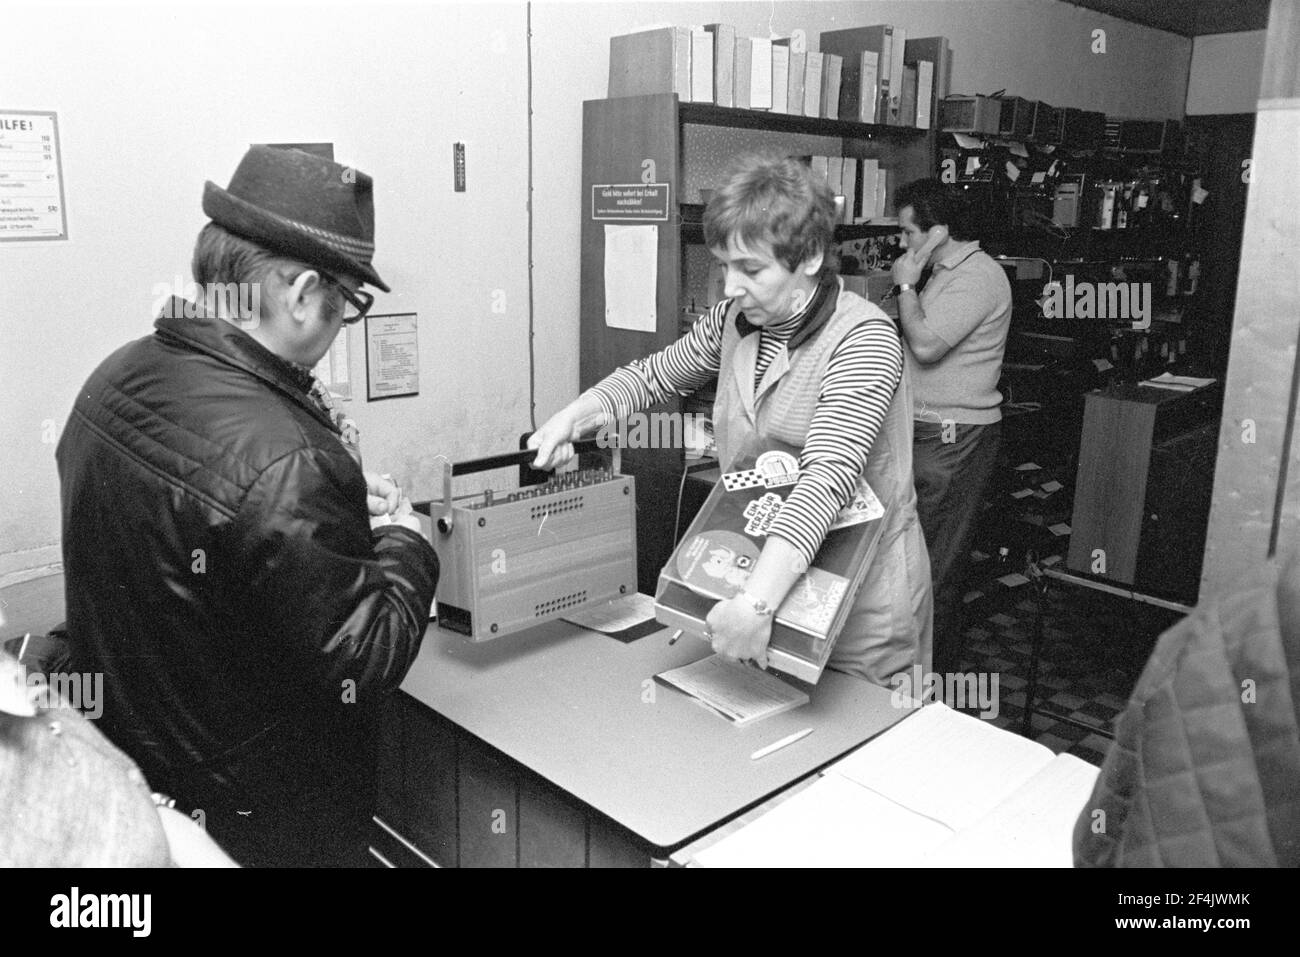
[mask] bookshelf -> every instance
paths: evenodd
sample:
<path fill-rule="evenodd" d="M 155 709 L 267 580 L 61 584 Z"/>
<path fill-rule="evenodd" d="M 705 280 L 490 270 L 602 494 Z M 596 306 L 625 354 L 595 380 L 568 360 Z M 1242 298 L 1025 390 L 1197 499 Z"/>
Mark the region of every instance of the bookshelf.
<path fill-rule="evenodd" d="M 586 389 L 621 365 L 668 346 L 680 336 L 692 296 L 688 288 L 688 265 L 704 256 L 702 222 L 704 199 L 700 191 L 720 185 L 722 172 L 732 157 L 753 149 L 779 150 L 792 154 L 875 159 L 889 174 L 888 211 L 892 213 L 893 189 L 899 184 L 935 173 L 936 131 L 723 107 L 702 103 L 680 102 L 676 94 L 662 93 L 584 101 L 583 136 L 580 327 L 580 388 Z M 708 491 L 683 480 L 684 456 L 682 449 L 632 449 L 623 454 L 624 471 L 637 477 L 639 588 L 653 594 L 657 575 L 675 545 L 675 524 L 684 529 Z M 656 320 L 653 330 L 635 331 L 607 327 L 605 319 L 605 224 L 657 224 Z M 665 183 L 668 189 L 667 219 L 595 219 L 593 185 Z M 673 400 L 649 412 L 704 411 L 711 402 L 711 389 L 689 397 Z M 898 227 L 868 224 L 839 226 L 837 241 L 893 234 Z M 698 313 L 712 304 L 695 299 Z M 679 491 L 682 495 L 681 522 L 677 523 Z"/>

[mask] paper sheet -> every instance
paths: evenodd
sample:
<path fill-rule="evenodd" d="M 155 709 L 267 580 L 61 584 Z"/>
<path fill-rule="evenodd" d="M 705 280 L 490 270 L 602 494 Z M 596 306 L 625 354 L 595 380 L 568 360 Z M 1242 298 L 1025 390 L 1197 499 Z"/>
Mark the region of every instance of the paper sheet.
<path fill-rule="evenodd" d="M 586 608 L 572 615 L 564 616 L 564 620 L 588 629 L 606 634 L 622 631 L 654 618 L 654 600 L 652 596 L 637 593 L 633 595 L 612 600 L 606 603 Z"/>
<path fill-rule="evenodd" d="M 967 134 L 954 131 L 953 136 L 959 147 L 966 149 L 981 149 L 984 145 L 982 140 L 977 137 Z"/>
<path fill-rule="evenodd" d="M 1051 751 L 1041 744 L 1007 732 L 987 722 L 960 713 L 940 703 L 926 705 L 826 771 L 846 777 L 955 830 L 968 826 L 992 809 L 1006 795 L 1032 777 L 1053 759 Z M 935 755 L 944 755 L 943 763 L 935 762 Z"/>
<path fill-rule="evenodd" d="M 742 828 L 695 855 L 694 862 L 703 867 L 827 867 L 897 866 L 937 847 L 953 835 L 950 830 L 844 778 L 831 775 L 822 778 Z"/>
<path fill-rule="evenodd" d="M 922 866 L 1011 867 L 1053 867 L 1068 868 L 1073 866 L 1073 831 L 1076 820 L 1093 790 L 1100 769 L 1067 753 L 1059 755 L 1022 788 L 973 825 L 921 859 Z"/>
<path fill-rule="evenodd" d="M 657 321 L 656 293 L 657 281 L 657 226 L 652 224 L 621 225 L 605 224 L 605 316 L 607 327 L 623 329 L 654 332 Z"/>

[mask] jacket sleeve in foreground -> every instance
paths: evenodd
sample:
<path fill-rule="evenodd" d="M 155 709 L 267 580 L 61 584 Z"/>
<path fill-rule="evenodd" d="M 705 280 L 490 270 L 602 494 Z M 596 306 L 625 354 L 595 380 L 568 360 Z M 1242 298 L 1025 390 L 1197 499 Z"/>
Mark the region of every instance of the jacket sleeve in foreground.
<path fill-rule="evenodd" d="M 235 520 L 232 553 L 238 556 L 250 609 L 264 625 L 261 635 L 276 647 L 268 650 L 311 691 L 338 702 L 346 680 L 355 681 L 356 698 L 398 687 L 417 654 L 427 625 L 439 571 L 436 553 L 419 534 L 400 526 L 387 526 L 372 535 L 365 503 L 364 477 L 340 446 L 337 452 L 309 448 L 287 455 L 266 469 L 251 488 Z"/>

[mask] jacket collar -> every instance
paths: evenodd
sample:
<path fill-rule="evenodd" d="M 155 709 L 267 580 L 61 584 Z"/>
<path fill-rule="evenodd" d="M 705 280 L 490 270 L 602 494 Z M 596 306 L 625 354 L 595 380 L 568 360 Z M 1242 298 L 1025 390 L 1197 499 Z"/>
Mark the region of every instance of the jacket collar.
<path fill-rule="evenodd" d="M 235 324 L 206 313 L 201 305 L 175 296 L 163 309 L 155 321 L 156 335 L 185 347 L 208 355 L 258 378 L 296 402 L 333 431 L 338 431 L 329 418 L 310 397 L 314 378 L 311 372 L 278 356 L 263 346 Z"/>
<path fill-rule="evenodd" d="M 794 350 L 814 337 L 825 327 L 835 310 L 838 297 L 830 295 L 832 291 L 838 292 L 839 284 L 838 278 L 833 275 L 825 278 L 820 282 L 806 311 L 803 323 L 790 338 L 786 345 L 788 351 Z M 742 311 L 736 315 L 735 326 L 739 335 L 742 339 L 753 332 L 760 331 L 762 327 L 754 325 L 747 320 Z"/>

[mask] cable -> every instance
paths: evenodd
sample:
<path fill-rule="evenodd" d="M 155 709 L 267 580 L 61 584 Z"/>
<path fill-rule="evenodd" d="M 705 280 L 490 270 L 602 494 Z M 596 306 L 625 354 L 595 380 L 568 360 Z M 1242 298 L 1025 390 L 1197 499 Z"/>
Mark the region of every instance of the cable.
<path fill-rule="evenodd" d="M 684 490 L 684 486 L 689 470 L 689 463 L 683 455 L 683 465 L 676 505 L 673 543 L 674 549 L 679 541 L 681 510 Z"/>
<path fill-rule="evenodd" d="M 533 82 L 531 11 L 532 5 L 529 1 L 526 5 L 527 137 L 527 256 L 528 324 L 529 402 L 530 425 L 533 432 L 537 431 L 536 412 L 536 395 L 534 309 L 534 195 Z"/>

